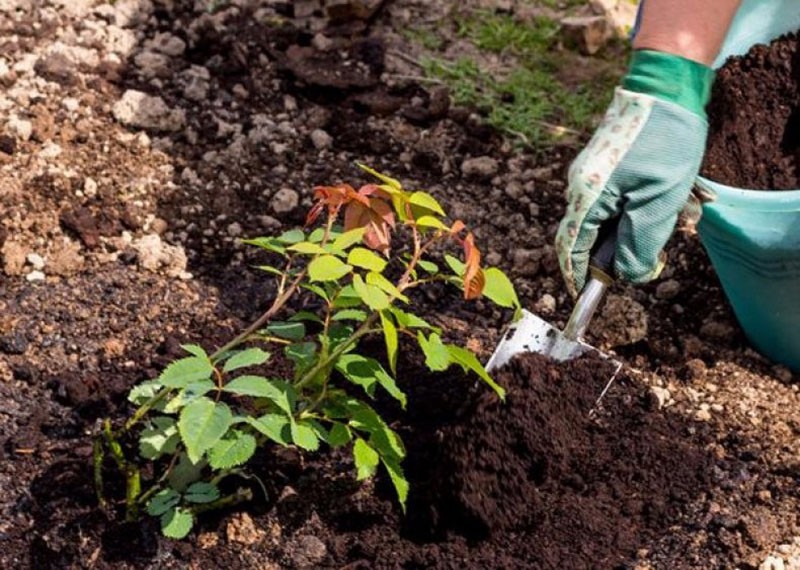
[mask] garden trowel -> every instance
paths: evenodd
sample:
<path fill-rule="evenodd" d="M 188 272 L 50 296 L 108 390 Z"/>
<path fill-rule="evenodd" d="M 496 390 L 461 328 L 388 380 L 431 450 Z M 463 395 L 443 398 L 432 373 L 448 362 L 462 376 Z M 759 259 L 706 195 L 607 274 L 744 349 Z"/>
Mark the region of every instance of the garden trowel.
<path fill-rule="evenodd" d="M 590 260 L 589 279 L 581 292 L 566 326 L 562 331 L 535 314 L 523 309 L 521 317 L 509 327 L 487 363 L 486 368 L 490 372 L 505 365 L 512 357 L 520 353 L 529 352 L 539 353 L 559 361 L 571 360 L 589 351 L 594 351 L 606 358 L 616 365 L 616 369 L 598 398 L 598 404 L 609 388 L 621 367 L 621 363 L 613 359 L 586 343 L 582 339 L 608 287 L 614 281 L 611 277 L 616 240 L 616 232 L 610 232 L 600 243 Z"/>

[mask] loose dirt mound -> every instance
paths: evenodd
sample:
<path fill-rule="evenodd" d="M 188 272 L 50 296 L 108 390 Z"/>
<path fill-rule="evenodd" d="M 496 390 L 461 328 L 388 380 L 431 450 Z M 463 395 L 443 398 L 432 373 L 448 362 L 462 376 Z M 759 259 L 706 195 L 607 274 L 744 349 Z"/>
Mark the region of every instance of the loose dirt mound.
<path fill-rule="evenodd" d="M 442 430 L 440 448 L 424 464 L 433 466 L 422 486 L 428 496 L 418 497 L 417 508 L 430 504 L 429 514 L 437 527 L 454 530 L 472 540 L 489 540 L 497 549 L 510 534 L 526 535 L 524 562 L 539 567 L 556 567 L 569 559 L 574 567 L 610 567 L 635 557 L 635 552 L 654 536 L 662 534 L 680 518 L 682 507 L 701 490 L 711 487 L 711 461 L 699 440 L 688 435 L 687 425 L 670 415 L 649 411 L 650 401 L 642 390 L 620 383 L 592 418 L 589 413 L 615 367 L 595 355 L 561 366 L 539 355 L 529 354 L 518 358 L 496 377 L 510 390 L 505 404 L 485 391 L 465 410 L 461 421 Z"/>
<path fill-rule="evenodd" d="M 702 174 L 710 179 L 738 187 L 764 190 L 800 188 L 800 66 L 797 34 L 789 34 L 774 41 L 769 45 L 755 45 L 745 56 L 731 58 L 719 71 L 709 108 L 710 132 Z"/>

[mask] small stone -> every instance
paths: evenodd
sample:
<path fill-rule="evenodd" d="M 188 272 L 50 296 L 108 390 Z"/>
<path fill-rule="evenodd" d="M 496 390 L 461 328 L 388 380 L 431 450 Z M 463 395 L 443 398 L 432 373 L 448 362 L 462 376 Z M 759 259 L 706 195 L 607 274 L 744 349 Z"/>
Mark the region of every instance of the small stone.
<path fill-rule="evenodd" d="M 308 569 L 317 568 L 327 555 L 327 549 L 324 543 L 317 537 L 310 535 L 300 535 L 293 538 L 288 544 L 286 549 L 294 566 L 299 569 Z"/>
<path fill-rule="evenodd" d="M 548 294 L 544 294 L 536 303 L 534 306 L 534 310 L 539 314 L 544 315 L 550 315 L 555 313 L 557 306 L 557 301 L 552 295 Z"/>
<path fill-rule="evenodd" d="M 227 226 L 227 231 L 228 235 L 234 238 L 241 236 L 243 232 L 242 225 L 237 222 L 233 222 Z"/>
<path fill-rule="evenodd" d="M 171 74 L 170 67 L 170 58 L 164 54 L 151 51 L 142 51 L 134 57 L 134 62 L 144 76 L 149 78 L 156 77 L 167 77 Z"/>
<path fill-rule="evenodd" d="M 262 541 L 266 534 L 264 531 L 256 526 L 252 518 L 245 512 L 235 514 L 231 517 L 226 526 L 226 537 L 229 542 L 248 545 L 252 545 Z"/>
<path fill-rule="evenodd" d="M 88 197 L 92 197 L 96 196 L 98 189 L 98 185 L 96 181 L 91 177 L 87 177 L 84 181 L 83 189 L 84 195 Z"/>
<path fill-rule="evenodd" d="M 516 181 L 511 181 L 506 185 L 505 190 L 505 194 L 510 198 L 514 200 L 518 200 L 525 195 L 525 191 L 523 185 Z"/>
<path fill-rule="evenodd" d="M 183 96 L 193 101 L 203 101 L 207 99 L 210 86 L 209 82 L 211 77 L 210 72 L 205 66 L 193 65 L 181 74 L 181 78 L 183 83 Z"/>
<path fill-rule="evenodd" d="M 498 163 L 496 159 L 488 156 L 482 156 L 464 160 L 461 166 L 461 171 L 464 176 L 482 179 L 489 179 L 497 173 L 498 169 Z"/>
<path fill-rule="evenodd" d="M 161 97 L 148 95 L 143 92 L 129 89 L 124 93 L 122 98 L 113 105 L 112 110 L 115 119 L 127 126 L 164 131 L 177 131 L 181 129 L 185 121 L 185 115 L 183 110 L 173 110 L 168 107 Z"/>
<path fill-rule="evenodd" d="M 277 214 L 286 214 L 296 209 L 299 204 L 299 195 L 295 190 L 288 188 L 281 188 L 273 197 L 270 203 L 272 210 Z"/>
<path fill-rule="evenodd" d="M 672 399 L 671 392 L 667 389 L 662 387 L 656 386 L 652 386 L 650 389 L 656 399 L 658 405 L 658 409 L 665 407 Z"/>
<path fill-rule="evenodd" d="M 78 99 L 71 97 L 67 97 L 62 100 L 62 105 L 64 109 L 71 113 L 75 112 L 80 108 L 80 104 Z"/>
<path fill-rule="evenodd" d="M 33 131 L 33 126 L 31 121 L 19 119 L 18 117 L 12 116 L 8 121 L 6 128 L 7 133 L 23 141 L 27 141 L 31 138 Z"/>
<path fill-rule="evenodd" d="M 26 260 L 28 264 L 30 264 L 34 269 L 38 270 L 42 270 L 45 266 L 45 262 L 44 258 L 40 255 L 34 252 L 27 254 Z"/>
<path fill-rule="evenodd" d="M 168 222 L 161 218 L 155 217 L 157 218 L 153 218 L 149 225 L 149 230 L 157 234 L 162 235 L 167 231 L 168 227 Z"/>
<path fill-rule="evenodd" d="M 173 57 L 179 57 L 186 51 L 186 44 L 182 39 L 167 32 L 157 34 L 150 43 L 150 46 L 155 50 L 163 54 Z"/>
<path fill-rule="evenodd" d="M 115 338 L 111 338 L 106 340 L 103 344 L 103 352 L 106 357 L 111 358 L 118 358 L 124 355 L 126 347 L 125 342 L 121 340 Z"/>
<path fill-rule="evenodd" d="M 310 137 L 312 142 L 314 146 L 317 150 L 322 150 L 327 149 L 331 147 L 333 143 L 333 138 L 325 131 L 321 129 L 316 129 L 311 132 Z"/>
<path fill-rule="evenodd" d="M 769 490 L 765 489 L 757 492 L 757 496 L 758 500 L 764 503 L 766 503 L 770 502 L 772 498 L 772 494 Z M 787 547 L 790 545 L 786 545 Z M 780 548 L 779 546 L 779 550 L 780 552 Z"/>
<path fill-rule="evenodd" d="M 164 270 L 168 276 L 186 279 L 192 276 L 186 272 L 187 262 L 188 262 L 185 251 L 182 247 L 168 244 L 162 241 L 158 234 L 153 233 L 144 236 L 132 242 L 131 247 L 136 253 L 138 265 L 143 269 L 154 272 Z"/>
<path fill-rule="evenodd" d="M 45 280 L 46 276 L 42 271 L 34 270 L 26 275 L 25 277 L 27 281 L 32 282 L 41 281 Z"/>
<path fill-rule="evenodd" d="M 48 81 L 54 82 L 65 86 L 74 85 L 77 81 L 74 64 L 64 53 L 58 52 L 51 52 L 39 58 L 35 64 L 34 69 L 37 74 Z"/>
<path fill-rule="evenodd" d="M 200 548 L 205 550 L 213 548 L 217 546 L 219 542 L 219 535 L 215 532 L 203 532 L 198 535 L 197 539 L 197 543 Z"/>
<path fill-rule="evenodd" d="M 597 53 L 607 42 L 609 38 L 609 33 L 607 21 L 604 16 L 572 16 L 561 19 L 561 34 L 566 43 L 577 47 L 584 55 L 591 55 Z"/>
<path fill-rule="evenodd" d="M 672 299 L 677 296 L 680 291 L 680 283 L 675 280 L 669 280 L 657 284 L 655 295 L 657 299 L 666 300 Z"/>
<path fill-rule="evenodd" d="M 761 564 L 759 567 L 759 570 L 785 570 L 785 566 L 783 558 L 775 556 L 768 556 Z"/>
<path fill-rule="evenodd" d="M 697 420 L 702 421 L 709 421 L 711 418 L 711 413 L 706 409 L 701 409 L 696 412 L 695 417 Z"/>

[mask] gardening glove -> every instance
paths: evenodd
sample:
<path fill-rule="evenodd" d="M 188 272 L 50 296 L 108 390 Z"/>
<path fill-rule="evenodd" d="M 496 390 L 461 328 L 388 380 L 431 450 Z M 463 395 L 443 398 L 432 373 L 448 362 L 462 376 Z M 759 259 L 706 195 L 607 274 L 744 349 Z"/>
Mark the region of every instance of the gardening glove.
<path fill-rule="evenodd" d="M 556 247 L 562 272 L 571 295 L 576 296 L 585 283 L 590 255 L 600 228 L 607 221 L 618 224 L 614 262 L 615 277 L 634 283 L 644 283 L 657 277 L 664 265 L 663 249 L 673 230 L 680 212 L 686 202 L 701 164 L 707 135 L 707 121 L 704 108 L 709 99 L 714 73 L 709 67 L 679 56 L 648 50 L 634 52 L 630 67 L 601 124 L 589 143 L 570 166 L 567 191 L 568 207 L 557 232 Z"/>

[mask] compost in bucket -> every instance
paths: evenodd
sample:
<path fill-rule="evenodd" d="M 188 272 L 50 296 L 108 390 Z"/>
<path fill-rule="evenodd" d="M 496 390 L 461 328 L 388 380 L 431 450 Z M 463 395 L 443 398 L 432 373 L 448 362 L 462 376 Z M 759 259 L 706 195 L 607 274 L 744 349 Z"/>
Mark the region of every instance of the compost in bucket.
<path fill-rule="evenodd" d="M 800 188 L 800 58 L 797 32 L 780 37 L 767 45 L 756 45 L 744 56 L 730 58 L 718 72 L 709 107 L 709 134 L 705 159 L 701 171 L 704 177 L 733 187 L 762 190 L 787 190 Z"/>

